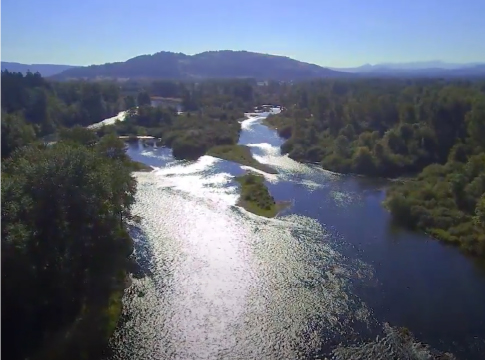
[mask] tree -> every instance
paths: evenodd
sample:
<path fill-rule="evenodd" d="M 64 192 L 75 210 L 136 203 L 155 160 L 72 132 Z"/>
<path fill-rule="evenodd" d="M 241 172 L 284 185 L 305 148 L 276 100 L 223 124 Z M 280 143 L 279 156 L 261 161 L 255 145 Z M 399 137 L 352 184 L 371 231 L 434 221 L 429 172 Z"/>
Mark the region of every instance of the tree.
<path fill-rule="evenodd" d="M 92 146 L 99 140 L 95 132 L 95 131 L 79 126 L 74 127 L 70 129 L 63 128 L 59 132 L 59 140 L 63 142 L 70 142 L 86 146 Z"/>
<path fill-rule="evenodd" d="M 467 130 L 470 137 L 480 146 L 484 148 L 485 119 L 484 94 L 473 101 L 473 105 L 471 111 L 468 112 L 466 116 Z"/>
<path fill-rule="evenodd" d="M 125 109 L 131 109 L 135 108 L 137 104 L 134 97 L 130 95 L 129 95 L 124 98 Z"/>
<path fill-rule="evenodd" d="M 367 147 L 359 147 L 355 153 L 352 160 L 353 168 L 357 173 L 372 175 L 375 173 L 375 164 L 372 155 L 370 151 Z"/>
<path fill-rule="evenodd" d="M 27 145 L 35 140 L 35 132 L 32 126 L 27 124 L 24 119 L 20 114 L 8 114 L 2 113 L 1 120 L 1 153 L 2 159 L 9 157 L 12 152 L 16 149 Z"/>
<path fill-rule="evenodd" d="M 349 140 L 343 135 L 339 135 L 336 140 L 335 143 L 335 152 L 340 156 L 347 157 L 347 156 L 349 152 Z"/>
<path fill-rule="evenodd" d="M 96 151 L 97 151 L 104 156 L 108 157 L 108 158 L 124 162 L 129 161 L 129 158 L 126 153 L 125 145 L 123 141 L 119 139 L 115 133 L 112 133 L 107 135 L 100 139 L 100 140 L 96 145 Z"/>
<path fill-rule="evenodd" d="M 146 105 L 150 106 L 151 104 L 151 100 L 149 95 L 146 91 L 142 91 L 141 93 L 140 91 L 137 97 L 137 105 L 140 107 Z"/>
<path fill-rule="evenodd" d="M 113 287 L 119 280 L 119 274 L 124 268 L 127 248 L 120 235 L 124 230 L 122 220 L 130 215 L 130 207 L 134 200 L 135 182 L 128 167 L 122 162 L 73 141 L 62 141 L 49 147 L 40 148 L 28 146 L 18 150 L 2 164 L 2 226 L 1 230 L 2 252 L 2 289 L 4 293 L 2 300 L 2 324 L 8 328 L 9 332 L 2 332 L 2 353 L 13 359 L 28 357 L 34 353 L 50 335 L 69 327 L 81 314 L 83 307 L 92 310 L 93 303 L 107 304 Z M 104 323 L 100 317 L 96 326 L 90 325 L 96 339 L 105 337 L 105 328 L 99 326 Z M 84 342 L 83 346 L 89 347 L 93 344 Z M 59 358 L 72 357 L 65 354 Z"/>

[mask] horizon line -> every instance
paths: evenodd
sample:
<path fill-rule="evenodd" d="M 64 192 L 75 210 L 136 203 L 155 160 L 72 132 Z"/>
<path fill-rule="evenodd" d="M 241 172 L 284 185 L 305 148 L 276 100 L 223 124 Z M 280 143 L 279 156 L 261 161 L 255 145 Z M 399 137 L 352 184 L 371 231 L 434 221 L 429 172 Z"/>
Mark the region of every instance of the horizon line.
<path fill-rule="evenodd" d="M 461 62 L 450 61 L 438 59 L 419 60 L 407 61 L 385 61 L 373 63 L 367 62 L 353 66 L 339 66 L 321 65 L 313 62 L 309 62 L 304 60 L 300 60 L 290 56 L 282 54 L 273 54 L 264 52 L 260 52 L 248 50 L 237 50 L 222 49 L 218 50 L 207 50 L 202 52 L 192 53 L 187 53 L 163 50 L 153 53 L 137 54 L 125 60 L 119 60 L 110 62 L 98 63 L 93 63 L 85 65 L 62 63 L 56 63 L 50 62 L 42 63 L 32 62 L 26 63 L 17 61 L 1 60 L 1 62 L 21 64 L 22 65 L 43 65 L 62 66 L 85 67 L 101 65 L 113 63 L 122 63 L 137 57 L 147 55 L 154 55 L 160 53 L 164 53 L 181 54 L 189 56 L 193 56 L 208 52 L 228 51 L 237 52 L 246 52 L 274 56 L 285 57 L 297 61 L 315 65 L 325 68 L 336 69 L 346 69 L 357 68 L 365 66 L 389 65 L 416 64 L 432 62 L 437 62 L 446 64 L 463 65 L 478 65 L 486 63 L 486 59 L 473 61 Z"/>

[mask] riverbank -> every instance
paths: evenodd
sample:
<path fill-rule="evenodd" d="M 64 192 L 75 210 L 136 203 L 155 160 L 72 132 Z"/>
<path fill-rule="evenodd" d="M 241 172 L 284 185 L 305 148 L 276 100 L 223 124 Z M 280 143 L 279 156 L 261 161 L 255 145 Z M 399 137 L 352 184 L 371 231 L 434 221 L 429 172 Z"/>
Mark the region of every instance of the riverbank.
<path fill-rule="evenodd" d="M 276 216 L 280 211 L 289 206 L 290 202 L 276 202 L 269 192 L 268 188 L 265 185 L 263 176 L 249 172 L 244 175 L 234 178 L 241 185 L 240 194 L 240 198 L 236 204 L 257 215 L 271 218 Z"/>
<path fill-rule="evenodd" d="M 239 164 L 252 167 L 270 174 L 278 174 L 278 171 L 274 168 L 268 165 L 258 162 L 253 156 L 249 147 L 245 145 L 223 145 L 210 148 L 206 154 L 215 157 L 230 161 L 235 162 Z"/>
<path fill-rule="evenodd" d="M 279 113 L 279 116 L 271 115 L 263 119 L 261 123 L 266 126 L 273 130 L 276 130 L 279 136 L 285 139 L 291 138 L 292 130 L 292 123 L 291 119 L 286 117 Z"/>
<path fill-rule="evenodd" d="M 153 168 L 152 167 L 141 162 L 136 161 L 134 160 L 130 160 L 129 167 L 133 172 L 149 172 L 153 170 Z"/>
<path fill-rule="evenodd" d="M 483 259 L 485 250 L 484 231 L 484 201 L 484 185 L 484 153 L 463 154 L 462 159 L 459 155 L 464 148 L 450 149 L 450 159 L 444 164 L 433 164 L 426 166 L 420 171 L 398 172 L 395 177 L 386 179 L 391 182 L 386 191 L 386 197 L 382 204 L 391 214 L 395 224 L 413 231 L 424 232 L 436 240 L 458 247 L 461 251 L 479 259 Z M 292 119 L 280 115 L 267 117 L 261 123 L 272 129 L 276 129 L 279 135 L 286 140 L 281 146 L 282 153 L 288 153 L 289 158 L 301 163 L 317 163 L 324 169 L 340 174 L 352 175 L 372 179 L 385 179 L 381 175 L 370 170 L 376 168 L 377 162 L 368 148 L 363 146 L 354 154 L 349 153 L 347 158 L 332 155 L 322 158 L 324 150 L 316 148 L 303 149 L 292 136 Z M 383 166 L 393 167 L 393 163 L 384 161 Z M 332 158 L 332 162 L 325 160 Z"/>

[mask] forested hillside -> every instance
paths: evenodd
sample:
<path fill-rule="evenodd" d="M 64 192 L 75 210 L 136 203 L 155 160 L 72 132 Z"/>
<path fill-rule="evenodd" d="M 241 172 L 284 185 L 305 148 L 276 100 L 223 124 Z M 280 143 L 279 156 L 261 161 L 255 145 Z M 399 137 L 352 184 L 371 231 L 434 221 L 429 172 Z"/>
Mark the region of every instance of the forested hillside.
<path fill-rule="evenodd" d="M 341 173 L 355 173 L 369 176 L 392 177 L 421 174 L 415 179 L 394 185 L 388 193 L 386 204 L 396 219 L 410 227 L 424 230 L 443 240 L 459 244 L 466 250 L 483 255 L 484 248 L 484 81 L 463 81 L 451 82 L 436 80 L 362 80 L 354 81 L 313 82 L 294 86 L 280 96 L 287 109 L 284 113 L 268 118 L 265 123 L 276 128 L 287 140 L 282 146 L 282 152 L 288 152 L 290 157 L 299 161 L 318 163 L 325 169 Z"/>
<path fill-rule="evenodd" d="M 142 55 L 123 61 L 70 69 L 54 76 L 54 78 L 63 80 L 75 78 L 95 79 L 97 78 L 162 79 L 200 81 L 205 79 L 220 78 L 253 78 L 266 80 L 270 79 L 279 80 L 293 80 L 328 77 L 350 77 L 352 74 L 331 70 L 320 66 L 299 61 L 287 57 L 244 51 L 237 51 L 224 50 L 220 51 L 209 51 L 193 55 L 189 55 L 164 51 L 149 55 Z"/>

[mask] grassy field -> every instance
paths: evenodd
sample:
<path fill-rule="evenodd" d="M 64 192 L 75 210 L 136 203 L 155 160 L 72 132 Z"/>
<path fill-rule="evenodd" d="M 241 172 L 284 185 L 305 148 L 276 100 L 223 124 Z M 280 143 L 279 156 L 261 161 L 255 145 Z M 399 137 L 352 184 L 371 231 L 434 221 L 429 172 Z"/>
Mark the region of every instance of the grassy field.
<path fill-rule="evenodd" d="M 212 156 L 226 160 L 235 162 L 243 165 L 250 166 L 254 168 L 265 172 L 271 174 L 278 174 L 277 170 L 265 164 L 263 164 L 254 159 L 251 153 L 250 148 L 244 145 L 223 145 L 210 148 L 206 154 Z"/>
<path fill-rule="evenodd" d="M 274 217 L 284 208 L 289 204 L 286 202 L 276 203 L 274 199 L 270 194 L 264 183 L 264 178 L 260 175 L 254 174 L 250 172 L 236 178 L 236 180 L 241 184 L 240 197 L 237 204 L 249 211 L 257 215 L 268 217 Z"/>

